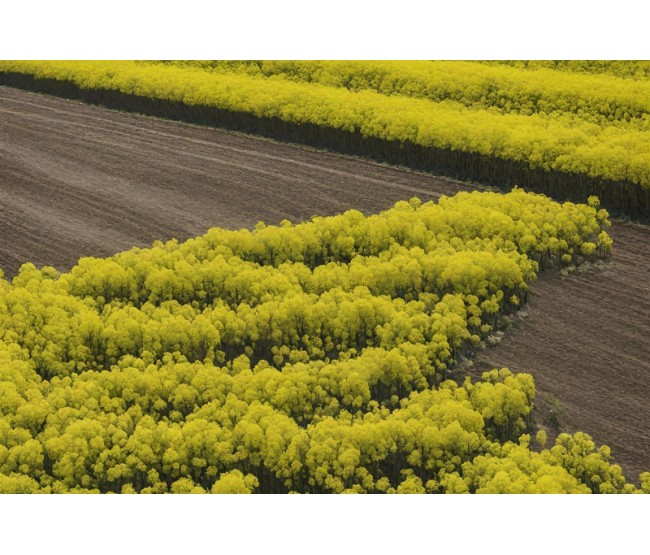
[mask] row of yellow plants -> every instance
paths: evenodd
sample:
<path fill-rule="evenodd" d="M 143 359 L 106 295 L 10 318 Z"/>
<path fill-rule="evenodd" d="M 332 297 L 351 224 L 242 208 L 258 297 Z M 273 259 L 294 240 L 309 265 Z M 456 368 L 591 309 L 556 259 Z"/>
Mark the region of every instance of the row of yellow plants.
<path fill-rule="evenodd" d="M 464 193 L 432 203 L 401 202 L 381 214 L 367 217 L 357 211 L 301 223 L 234 231 L 216 228 L 183 244 L 173 241 L 122 253 L 107 259 L 84 258 L 68 274 L 26 264 L 11 283 L 0 279 L 0 492 L 244 493 L 248 492 L 537 493 L 639 492 L 649 489 L 650 475 L 643 475 L 641 490 L 628 482 L 606 447 L 598 448 L 586 434 L 562 435 L 547 450 L 544 432 L 537 433 L 533 449 L 528 427 L 536 390 L 532 377 L 503 369 L 485 373 L 479 382 L 446 380 L 455 361 L 468 349 L 474 349 L 523 300 L 541 262 L 566 264 L 609 254 L 608 215 L 592 198 L 590 205 L 558 204 L 543 196 L 517 190 L 509 194 Z"/>
<path fill-rule="evenodd" d="M 608 74 L 594 74 L 557 71 L 541 67 L 532 72 L 501 64 L 457 61 L 179 61 L 170 63 L 178 67 L 202 68 L 217 73 L 237 73 L 345 88 L 352 91 L 371 90 L 382 94 L 424 98 L 437 102 L 450 100 L 469 107 L 484 109 L 492 108 L 504 113 L 517 113 L 525 115 L 543 113 L 557 116 L 569 112 L 577 115 L 582 119 L 603 125 L 630 124 L 641 130 L 648 130 L 649 122 L 646 116 L 650 111 L 650 82 L 646 80 L 621 79 Z"/>
<path fill-rule="evenodd" d="M 295 124 L 307 124 L 359 133 L 364 136 L 436 148 L 473 153 L 524 163 L 531 167 L 650 187 L 650 144 L 647 133 L 633 126 L 605 125 L 589 122 L 572 113 L 562 113 L 558 115 L 503 113 L 489 109 L 474 109 L 452 100 L 440 102 L 398 95 L 390 96 L 371 90 L 351 91 L 318 83 L 293 82 L 283 78 L 271 79 L 239 72 L 217 73 L 198 68 L 131 62 L 0 62 L 0 71 L 24 73 L 38 77 L 69 81 L 83 89 L 104 89 L 150 98 L 181 102 L 191 106 L 204 106 L 264 117 L 273 117 Z"/>

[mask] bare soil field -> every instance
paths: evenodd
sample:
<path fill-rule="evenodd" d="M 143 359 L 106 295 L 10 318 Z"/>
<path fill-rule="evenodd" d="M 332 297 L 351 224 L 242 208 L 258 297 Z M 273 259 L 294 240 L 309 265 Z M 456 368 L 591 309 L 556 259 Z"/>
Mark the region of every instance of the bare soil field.
<path fill-rule="evenodd" d="M 25 261 L 67 270 L 82 256 L 106 256 L 125 249 L 175 237 L 180 240 L 201 234 L 211 227 L 251 227 L 261 220 L 272 224 L 284 219 L 300 221 L 315 215 L 331 215 L 353 207 L 369 214 L 387 208 L 398 200 L 417 196 L 426 201 L 476 186 L 351 158 L 231 133 L 103 109 L 0 86 L 0 266 L 10 278 Z M 498 346 L 478 353 L 472 373 L 501 366 L 534 374 L 538 389 L 537 421 L 553 432 L 549 411 L 560 409 L 559 430 L 588 432 L 596 442 L 608 444 L 630 480 L 650 467 L 650 227 L 617 222 L 611 232 L 615 242 L 612 262 L 597 272 L 562 275 L 548 271 L 532 286 L 531 299 Z"/>
<path fill-rule="evenodd" d="M 153 241 L 175 238 L 181 241 L 204 233 L 211 227 L 237 228 L 252 227 L 259 221 L 277 225 L 283 218 L 298 222 L 315 215 L 332 215 L 354 207 L 368 214 L 390 207 L 394 202 L 415 196 L 427 200 L 473 188 L 460 182 L 327 153 L 213 129 L 118 112 L 0 86 L 0 266 L 7 276 L 13 276 L 25 261 L 67 270 L 82 256 L 107 256 L 134 246 L 149 246 Z"/>
<path fill-rule="evenodd" d="M 499 345 L 479 352 L 474 361 L 474 373 L 504 366 L 514 371 L 529 371 L 535 378 L 537 389 L 537 422 L 550 432 L 549 437 L 555 436 L 558 430 L 550 411 L 555 410 L 559 423 L 559 431 L 585 431 L 597 442 L 609 445 L 617 463 L 621 465 L 628 479 L 637 480 L 639 473 L 650 469 L 650 227 L 616 221 L 610 232 L 614 240 L 612 261 L 601 269 L 587 272 L 573 272 L 565 277 L 554 271 L 544 272 L 532 286 L 529 302 L 515 319 L 513 327 L 507 331 Z"/>

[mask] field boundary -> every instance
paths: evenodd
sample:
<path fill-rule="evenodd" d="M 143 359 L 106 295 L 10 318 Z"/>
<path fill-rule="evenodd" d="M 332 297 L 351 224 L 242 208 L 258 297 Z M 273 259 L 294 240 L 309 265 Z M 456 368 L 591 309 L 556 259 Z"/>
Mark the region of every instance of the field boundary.
<path fill-rule="evenodd" d="M 395 164 L 464 181 L 472 181 L 506 190 L 517 185 L 527 190 L 545 194 L 559 201 L 585 202 L 590 195 L 599 196 L 602 206 L 617 216 L 628 216 L 645 220 L 650 219 L 650 190 L 629 182 L 617 182 L 593 178 L 580 174 L 532 169 L 525 163 L 456 150 L 420 146 L 408 141 L 391 141 L 365 136 L 358 131 L 351 132 L 307 123 L 299 124 L 288 122 L 276 117 L 262 117 L 246 112 L 236 112 L 209 106 L 192 106 L 180 102 L 144 97 L 107 89 L 84 89 L 70 81 L 42 78 L 16 72 L 0 72 L 0 84 L 34 92 L 44 93 L 114 109 L 245 133 L 290 143 L 306 145 L 342 154 L 354 155 L 385 163 Z"/>

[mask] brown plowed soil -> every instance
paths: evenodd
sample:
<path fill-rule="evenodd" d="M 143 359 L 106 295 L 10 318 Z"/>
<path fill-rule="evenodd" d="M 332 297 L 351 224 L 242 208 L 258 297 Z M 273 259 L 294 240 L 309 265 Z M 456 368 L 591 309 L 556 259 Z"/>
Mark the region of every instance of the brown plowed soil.
<path fill-rule="evenodd" d="M 149 246 L 154 240 L 185 239 L 205 233 L 211 227 L 237 228 L 252 227 L 259 221 L 277 225 L 282 219 L 301 221 L 315 215 L 332 215 L 354 207 L 368 214 L 386 209 L 397 201 L 415 196 L 427 200 L 474 188 L 455 181 L 253 137 L 103 109 L 52 97 L 0 86 L 0 267 L 11 277 L 26 260 L 64 270 L 72 267 L 80 256 L 105 256 L 135 246 Z"/>
<path fill-rule="evenodd" d="M 559 431 L 586 431 L 596 442 L 610 445 L 616 462 L 621 465 L 628 479 L 636 481 L 640 472 L 650 470 L 650 227 L 617 221 L 610 232 L 615 242 L 611 263 L 593 271 L 573 272 L 564 277 L 555 271 L 544 272 L 532 286 L 529 303 L 518 315 L 498 346 L 480 351 L 474 361 L 474 373 L 505 366 L 514 371 L 529 371 L 535 378 L 537 389 L 537 422 L 554 436 L 558 431 L 549 412 L 559 406 Z"/>
<path fill-rule="evenodd" d="M 0 86 L 0 267 L 11 277 L 26 260 L 67 270 L 82 256 L 100 256 L 174 237 L 180 240 L 204 233 L 209 227 L 251 227 L 260 220 L 275 224 L 285 218 L 298 222 L 315 214 L 327 216 L 353 207 L 369 214 L 388 207 L 397 200 L 417 196 L 424 200 L 473 188 L 466 184 L 350 158 L 231 133 L 117 112 Z M 598 443 L 610 444 L 616 459 L 631 480 L 650 467 L 650 227 L 618 222 L 611 231 L 615 241 L 613 261 L 602 270 L 563 277 L 556 272 L 545 272 L 532 287 L 531 299 L 498 346 L 479 352 L 472 373 L 501 366 L 534 374 L 538 389 L 537 423 L 556 433 L 548 411 L 560 407 L 559 430 L 588 432 Z"/>

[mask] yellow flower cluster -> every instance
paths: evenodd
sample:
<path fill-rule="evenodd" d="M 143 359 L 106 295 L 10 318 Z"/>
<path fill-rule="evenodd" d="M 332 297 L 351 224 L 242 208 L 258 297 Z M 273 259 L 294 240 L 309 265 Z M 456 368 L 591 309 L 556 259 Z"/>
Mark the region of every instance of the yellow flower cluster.
<path fill-rule="evenodd" d="M 11 283 L 0 279 L 0 492 L 244 493 L 249 492 L 634 492 L 606 448 L 598 449 L 585 434 L 562 435 L 551 449 L 531 451 L 526 430 L 536 390 L 531 376 L 502 369 L 486 373 L 480 382 L 449 380 L 456 359 L 476 348 L 524 298 L 538 267 L 609 254 L 608 217 L 593 198 L 590 205 L 558 204 L 545 197 L 516 190 L 509 194 L 465 193 L 433 203 L 400 202 L 384 213 L 367 217 L 356 211 L 302 223 L 235 231 L 216 229 L 182 244 L 172 241 L 102 259 L 84 258 L 67 274 L 26 264 Z"/>
<path fill-rule="evenodd" d="M 366 137 L 450 151 L 473 153 L 495 159 L 522 163 L 529 168 L 650 187 L 650 148 L 648 118 L 650 83 L 641 79 L 621 79 L 608 74 L 583 74 L 542 68 L 532 71 L 503 65 L 463 62 L 409 63 L 387 62 L 265 62 L 261 64 L 166 64 L 142 62 L 1 61 L 0 71 L 71 82 L 82 89 L 117 91 L 124 94 L 270 118 L 298 125 L 309 124 L 328 129 L 356 132 Z"/>

